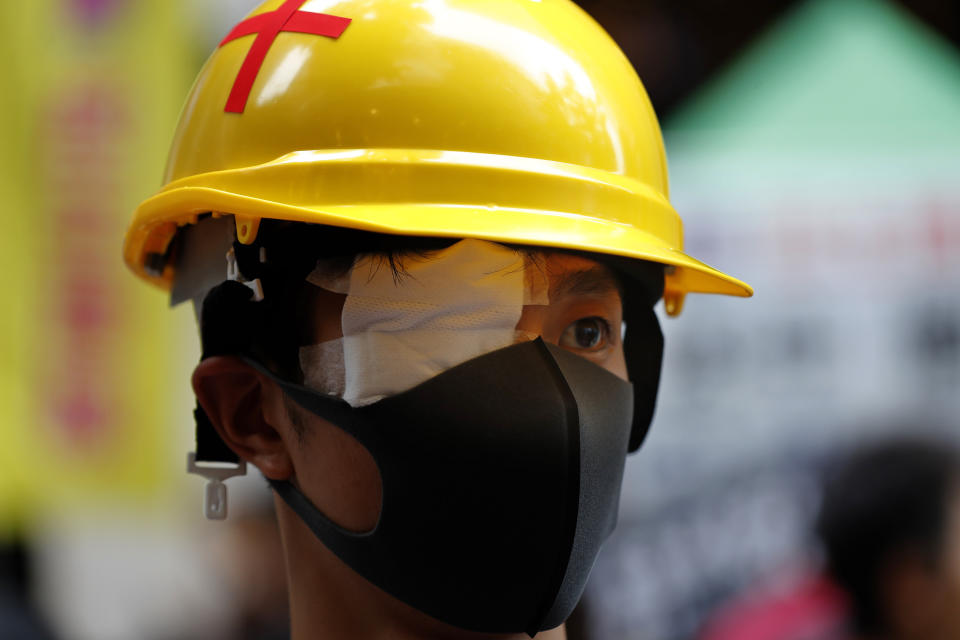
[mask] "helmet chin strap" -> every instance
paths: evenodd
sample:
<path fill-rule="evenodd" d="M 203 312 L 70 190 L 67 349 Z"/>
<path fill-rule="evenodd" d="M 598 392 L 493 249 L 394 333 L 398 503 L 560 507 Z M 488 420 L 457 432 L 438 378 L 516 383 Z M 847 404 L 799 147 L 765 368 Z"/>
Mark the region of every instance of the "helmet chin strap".
<path fill-rule="evenodd" d="M 201 359 L 216 355 L 238 354 L 248 352 L 250 338 L 257 329 L 250 322 L 262 322 L 264 311 L 261 305 L 264 300 L 263 287 L 259 277 L 248 280 L 244 273 L 252 273 L 259 276 L 266 261 L 265 247 L 241 247 L 241 254 L 249 258 L 252 250 L 259 259 L 254 262 L 247 260 L 246 269 L 242 271 L 237 259 L 237 242 L 226 251 L 227 269 L 227 280 L 210 291 L 204 301 L 201 324 L 201 337 L 204 350 Z M 228 513 L 228 494 L 224 480 L 246 474 L 246 462 L 240 459 L 220 438 L 204 409 L 198 402 L 195 411 L 197 450 L 187 454 L 187 472 L 207 479 L 204 496 L 204 516 L 211 520 L 224 520 Z"/>

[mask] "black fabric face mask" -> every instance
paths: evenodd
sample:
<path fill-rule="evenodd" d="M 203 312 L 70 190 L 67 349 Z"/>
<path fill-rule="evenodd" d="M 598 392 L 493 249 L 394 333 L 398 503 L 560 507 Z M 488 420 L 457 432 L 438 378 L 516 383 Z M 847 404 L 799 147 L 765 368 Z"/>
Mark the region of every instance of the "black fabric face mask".
<path fill-rule="evenodd" d="M 365 446 L 378 465 L 382 481 L 382 509 L 373 530 L 356 534 L 334 524 L 290 482 L 272 482 L 273 487 L 327 547 L 359 574 L 394 597 L 435 618 L 465 630 L 493 633 L 539 632 L 563 624 L 579 600 L 600 547 L 615 525 L 623 471 L 631 434 L 634 394 L 632 385 L 586 359 L 537 339 L 491 352 L 446 371 L 408 391 L 360 408 L 280 379 L 252 360 L 247 361 L 274 381 L 299 405 L 347 432 Z"/>

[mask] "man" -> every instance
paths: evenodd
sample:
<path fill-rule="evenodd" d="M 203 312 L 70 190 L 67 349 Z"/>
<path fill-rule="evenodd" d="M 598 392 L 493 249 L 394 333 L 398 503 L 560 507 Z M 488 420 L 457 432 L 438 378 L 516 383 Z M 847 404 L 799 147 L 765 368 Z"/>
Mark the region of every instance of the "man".
<path fill-rule="evenodd" d="M 437 638 L 564 636 L 563 622 L 576 604 L 600 546 L 614 525 L 625 456 L 640 446 L 652 416 L 663 344 L 653 306 L 662 296 L 668 314 L 678 314 L 688 291 L 750 296 L 750 287 L 683 254 L 681 221 L 668 203 L 665 158 L 656 117 L 630 64 L 600 27 L 568 0 L 360 0 L 337 2 L 270 0 L 230 32 L 203 69 L 185 108 L 171 151 L 165 188 L 139 207 L 127 236 L 124 257 L 137 274 L 198 304 L 204 353 L 192 379 L 198 399 L 198 448 L 190 468 L 209 477 L 207 516 L 225 516 L 225 491 L 219 482 L 251 461 L 273 486 L 289 575 L 292 637 Z"/>
<path fill-rule="evenodd" d="M 882 640 L 960 640 L 960 452 L 953 443 L 902 437 L 875 443 L 855 452 L 832 473 L 826 485 L 817 527 L 827 553 L 828 569 L 850 597 L 855 637 Z"/>

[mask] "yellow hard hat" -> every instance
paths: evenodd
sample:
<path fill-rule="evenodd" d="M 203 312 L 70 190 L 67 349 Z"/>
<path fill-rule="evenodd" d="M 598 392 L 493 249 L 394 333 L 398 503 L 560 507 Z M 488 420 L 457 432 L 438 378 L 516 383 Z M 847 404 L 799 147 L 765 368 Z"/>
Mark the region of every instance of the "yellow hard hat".
<path fill-rule="evenodd" d="M 186 103 L 172 147 L 162 190 L 138 206 L 125 238 L 125 260 L 137 274 L 168 288 L 174 269 L 164 258 L 179 225 L 195 223 L 200 213 L 233 214 L 240 243 L 254 242 L 261 219 L 297 221 L 401 235 L 460 237 L 579 250 L 637 258 L 667 265 L 664 298 L 668 313 L 679 313 L 686 292 L 703 292 L 750 296 L 751 287 L 684 254 L 682 222 L 669 203 L 665 152 L 657 119 L 634 69 L 610 37 L 576 5 L 567 0 L 267 0 L 227 36 L 204 66 Z"/>

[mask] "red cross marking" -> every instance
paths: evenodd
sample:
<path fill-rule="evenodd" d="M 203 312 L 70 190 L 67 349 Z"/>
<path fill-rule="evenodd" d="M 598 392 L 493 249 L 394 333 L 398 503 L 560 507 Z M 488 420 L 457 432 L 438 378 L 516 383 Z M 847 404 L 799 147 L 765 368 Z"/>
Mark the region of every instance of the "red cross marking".
<path fill-rule="evenodd" d="M 238 24 L 223 40 L 218 46 L 222 46 L 238 38 L 256 33 L 257 36 L 241 66 L 227 101 L 225 111 L 233 113 L 243 113 L 253 85 L 269 49 L 280 32 L 293 32 L 320 35 L 335 39 L 339 38 L 350 23 L 351 19 L 332 15 L 298 10 L 307 0 L 286 0 L 280 7 L 273 11 L 256 15 Z"/>

